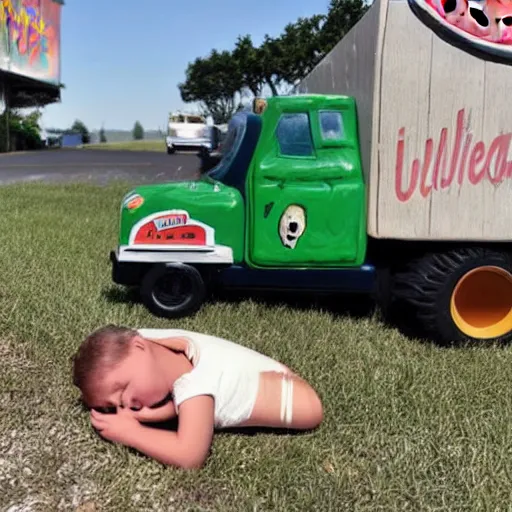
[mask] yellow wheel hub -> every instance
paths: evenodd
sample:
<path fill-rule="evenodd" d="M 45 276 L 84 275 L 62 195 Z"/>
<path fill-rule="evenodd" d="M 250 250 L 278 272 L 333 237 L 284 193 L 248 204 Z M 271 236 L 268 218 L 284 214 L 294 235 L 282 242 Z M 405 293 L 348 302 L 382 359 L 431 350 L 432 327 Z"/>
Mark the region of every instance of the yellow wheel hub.
<path fill-rule="evenodd" d="M 489 339 L 502 336 L 512 331 L 512 274 L 501 268 L 492 266 L 483 266 L 474 269 L 464 275 L 458 282 L 452 294 L 450 307 L 453 320 L 461 332 L 468 336 L 478 339 Z"/>

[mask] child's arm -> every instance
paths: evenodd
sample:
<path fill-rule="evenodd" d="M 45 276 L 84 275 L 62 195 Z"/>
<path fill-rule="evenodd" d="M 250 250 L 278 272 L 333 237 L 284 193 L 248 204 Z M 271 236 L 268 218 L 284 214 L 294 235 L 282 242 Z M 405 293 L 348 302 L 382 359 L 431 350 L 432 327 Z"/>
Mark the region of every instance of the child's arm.
<path fill-rule="evenodd" d="M 151 408 L 145 407 L 137 411 L 131 411 L 134 418 L 141 422 L 151 423 L 162 422 L 170 420 L 178 416 L 173 402 L 170 401 L 160 407 L 156 408 Z"/>
<path fill-rule="evenodd" d="M 208 455 L 213 437 L 214 425 L 214 399 L 206 394 L 185 400 L 180 406 L 178 432 L 173 432 L 156 429 L 142 425 L 131 415 L 131 411 L 121 409 L 115 414 L 102 414 L 92 410 L 91 415 L 92 425 L 98 430 L 103 437 L 111 441 L 121 443 L 131 447 L 162 463 L 188 469 L 200 468 L 204 463 Z"/>
<path fill-rule="evenodd" d="M 177 466 L 187 469 L 200 468 L 207 459 L 212 441 L 214 428 L 214 399 L 210 396 L 202 395 L 185 401 L 180 405 L 178 433 L 152 429 L 148 427 L 142 427 L 143 431 L 134 441 L 132 447 L 145 454 L 165 464 Z"/>

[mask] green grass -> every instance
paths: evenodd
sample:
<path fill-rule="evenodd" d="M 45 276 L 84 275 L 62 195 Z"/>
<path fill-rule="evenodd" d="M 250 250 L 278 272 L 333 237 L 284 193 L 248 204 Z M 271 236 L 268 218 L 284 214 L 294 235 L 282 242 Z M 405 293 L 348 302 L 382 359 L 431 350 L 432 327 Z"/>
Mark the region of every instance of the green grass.
<path fill-rule="evenodd" d="M 118 184 L 107 188 L 79 185 L 55 186 L 31 184 L 1 187 L 0 310 L 0 509 L 40 511 L 59 510 L 167 510 L 272 511 L 505 510 L 511 501 L 512 399 L 512 352 L 508 349 L 441 349 L 406 338 L 372 318 L 356 319 L 311 308 L 299 310 L 287 305 L 269 306 L 247 299 L 239 303 L 225 301 L 207 305 L 196 317 L 176 322 L 153 318 L 141 305 L 115 300 L 123 294 L 112 292 L 108 252 L 116 243 L 119 202 L 127 187 Z M 70 358 L 87 332 L 111 321 L 136 327 L 182 327 L 225 337 L 280 359 L 308 379 L 323 397 L 326 420 L 318 431 L 301 435 L 259 434 L 253 437 L 223 432 L 215 437 L 211 456 L 203 470 L 189 473 L 164 466 L 126 449 L 101 440 L 91 429 L 70 380 Z"/>
<path fill-rule="evenodd" d="M 92 144 L 85 145 L 83 149 L 91 149 L 98 150 L 96 149 L 109 150 L 122 150 L 141 151 L 164 152 L 166 151 L 166 145 L 165 140 L 146 140 L 122 142 L 112 142 Z"/>

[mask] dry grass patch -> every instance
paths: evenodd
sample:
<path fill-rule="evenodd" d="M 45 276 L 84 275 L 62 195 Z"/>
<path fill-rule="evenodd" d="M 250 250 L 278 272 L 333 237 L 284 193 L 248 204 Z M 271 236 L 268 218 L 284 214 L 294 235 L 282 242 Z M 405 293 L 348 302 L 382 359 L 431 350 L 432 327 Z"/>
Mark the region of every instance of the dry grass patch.
<path fill-rule="evenodd" d="M 142 140 L 122 142 L 113 142 L 90 144 L 83 146 L 84 149 L 120 150 L 139 151 L 166 152 L 166 143 L 164 139 L 160 140 Z"/>

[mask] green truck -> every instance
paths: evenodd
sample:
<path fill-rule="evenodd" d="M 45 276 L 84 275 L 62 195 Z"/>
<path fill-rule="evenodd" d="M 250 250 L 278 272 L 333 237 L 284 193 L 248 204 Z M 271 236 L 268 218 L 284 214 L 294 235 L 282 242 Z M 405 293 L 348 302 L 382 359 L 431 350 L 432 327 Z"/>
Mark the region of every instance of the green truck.
<path fill-rule="evenodd" d="M 221 162 L 198 180 L 139 186 L 122 200 L 119 247 L 111 255 L 114 266 L 114 282 L 126 285 L 140 285 L 144 302 L 154 313 L 168 317 L 191 313 L 200 307 L 208 287 L 215 281 L 228 286 L 360 292 L 370 292 L 374 288 L 375 268 L 367 262 L 366 207 L 365 188 L 360 160 L 354 99 L 345 97 L 313 95 L 270 98 L 263 113 L 239 112 L 231 119 Z"/>
<path fill-rule="evenodd" d="M 230 121 L 220 163 L 197 180 L 140 186 L 129 193 L 122 202 L 119 245 L 111 254 L 115 283 L 140 287 L 143 302 L 154 314 L 170 318 L 194 313 L 200 308 L 209 290 L 217 287 L 373 295 L 385 313 L 405 312 L 420 335 L 441 342 L 474 341 L 486 343 L 512 339 L 512 224 L 509 220 L 512 188 L 511 131 L 512 105 L 497 93 L 512 88 L 512 70 L 507 64 L 494 62 L 487 42 L 472 53 L 470 41 L 458 46 L 450 41 L 445 24 L 432 24 L 416 8 L 420 3 L 430 18 L 440 15 L 422 0 L 376 0 L 360 21 L 299 85 L 293 95 L 255 100 L 252 110 L 237 113 Z"/>
<path fill-rule="evenodd" d="M 153 314 L 170 318 L 191 314 L 200 308 L 210 287 L 259 288 L 318 292 L 374 294 L 385 307 L 395 298 L 408 300 L 416 308 L 426 327 L 437 329 L 436 335 L 443 338 L 466 337 L 467 333 L 457 330 L 454 321 L 446 316 L 452 283 L 439 282 L 439 291 L 423 286 L 421 274 L 398 264 L 410 262 L 411 250 L 402 258 L 395 247 L 369 238 L 366 231 L 366 193 L 358 143 L 355 100 L 348 96 L 300 95 L 270 98 L 261 114 L 250 112 L 237 113 L 230 121 L 222 162 L 198 180 L 139 186 L 128 194 L 122 202 L 119 246 L 111 254 L 114 281 L 121 285 L 140 286 L 142 301 Z M 418 271 L 433 272 L 419 263 Z M 430 275 L 425 281 L 431 288 L 434 284 Z M 421 255 L 421 246 L 416 246 L 416 252 Z"/>

